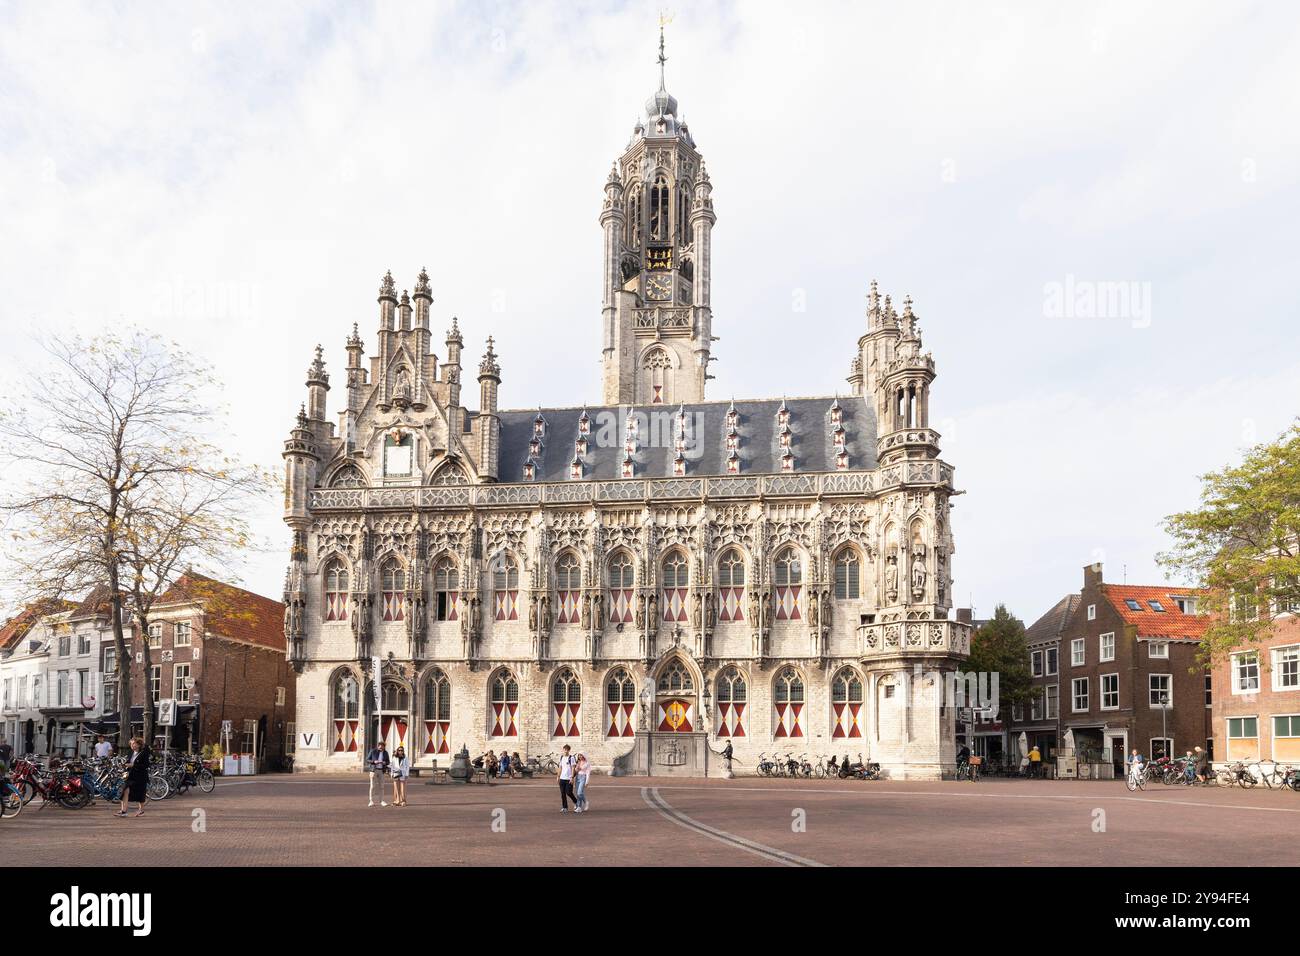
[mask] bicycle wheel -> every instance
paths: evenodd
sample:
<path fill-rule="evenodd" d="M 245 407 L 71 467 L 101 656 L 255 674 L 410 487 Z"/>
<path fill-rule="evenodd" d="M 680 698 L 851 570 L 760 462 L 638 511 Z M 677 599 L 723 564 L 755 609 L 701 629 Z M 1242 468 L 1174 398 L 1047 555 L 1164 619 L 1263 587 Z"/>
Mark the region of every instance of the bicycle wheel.
<path fill-rule="evenodd" d="M 88 805 L 91 801 L 91 793 L 82 787 L 69 793 L 60 794 L 57 799 L 57 802 L 64 807 L 70 809 L 80 809 Z"/>
<path fill-rule="evenodd" d="M 1245 789 L 1251 789 L 1255 787 L 1258 781 L 1250 771 L 1246 771 L 1239 778 L 1240 785 Z"/>
<path fill-rule="evenodd" d="M 1138 777 L 1131 773 L 1126 776 L 1125 784 L 1128 791 L 1132 792 L 1136 790 L 1138 785 Z"/>
<path fill-rule="evenodd" d="M 170 796 L 171 792 L 165 779 L 157 776 L 150 776 L 148 779 L 146 792 L 150 800 L 163 800 Z"/>
<path fill-rule="evenodd" d="M 815 771 L 816 777 L 819 779 L 824 779 L 826 776 L 826 769 L 824 765 L 820 764 L 816 766 Z"/>
<path fill-rule="evenodd" d="M 199 772 L 197 779 L 198 785 L 201 791 L 205 793 L 211 793 L 215 787 L 215 777 L 209 769 L 204 769 Z"/>
<path fill-rule="evenodd" d="M 23 801 L 20 793 L 15 789 L 6 787 L 3 796 L 0 800 L 0 817 L 5 818 L 10 818 L 15 816 L 22 811 Z"/>

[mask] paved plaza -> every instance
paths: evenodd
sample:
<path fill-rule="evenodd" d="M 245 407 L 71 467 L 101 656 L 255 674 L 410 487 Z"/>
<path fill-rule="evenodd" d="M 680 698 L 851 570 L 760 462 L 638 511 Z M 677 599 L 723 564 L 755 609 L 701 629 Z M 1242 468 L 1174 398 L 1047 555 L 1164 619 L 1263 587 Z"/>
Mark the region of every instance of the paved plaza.
<path fill-rule="evenodd" d="M 831 865 L 1160 865 L 1300 865 L 1300 793 L 1158 786 L 1132 795 L 1118 782 L 985 781 L 978 784 L 744 779 L 593 778 L 588 815 L 561 814 L 555 780 L 524 780 L 492 785 L 428 785 L 412 778 L 407 807 L 367 808 L 367 782 L 359 775 L 330 777 L 274 776 L 220 780 L 213 794 L 194 793 L 151 804 L 144 818 L 118 819 L 103 802 L 79 811 L 33 805 L 0 826 L 8 857 L 46 865 L 258 866 L 403 865 Z"/>

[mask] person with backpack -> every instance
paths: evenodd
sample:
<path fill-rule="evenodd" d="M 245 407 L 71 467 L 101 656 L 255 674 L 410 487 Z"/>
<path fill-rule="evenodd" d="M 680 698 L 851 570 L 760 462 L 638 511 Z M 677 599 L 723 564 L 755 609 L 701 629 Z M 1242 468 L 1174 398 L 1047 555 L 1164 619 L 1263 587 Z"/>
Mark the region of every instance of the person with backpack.
<path fill-rule="evenodd" d="M 370 773 L 369 801 L 368 806 L 372 808 L 375 804 L 374 800 L 377 788 L 380 798 L 380 806 L 385 807 L 389 806 L 384 799 L 384 779 L 390 770 L 391 763 L 389 754 L 386 749 L 385 741 L 381 738 L 374 749 L 367 755 L 367 762 Z"/>
<path fill-rule="evenodd" d="M 586 796 L 586 790 L 591 770 L 591 764 L 585 754 L 580 753 L 577 757 L 575 767 L 575 812 L 579 813 L 588 811 L 589 805 Z"/>
<path fill-rule="evenodd" d="M 576 770 L 575 758 L 570 753 L 570 746 L 566 744 L 562 749 L 562 754 L 559 761 L 558 774 L 562 808 L 562 812 L 568 812 L 569 800 L 574 800 L 573 782 Z"/>

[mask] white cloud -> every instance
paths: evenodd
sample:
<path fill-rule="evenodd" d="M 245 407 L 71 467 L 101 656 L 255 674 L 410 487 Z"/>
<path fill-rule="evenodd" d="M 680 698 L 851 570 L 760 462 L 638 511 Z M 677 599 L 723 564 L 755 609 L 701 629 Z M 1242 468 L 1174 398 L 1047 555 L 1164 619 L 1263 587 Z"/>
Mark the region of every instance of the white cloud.
<path fill-rule="evenodd" d="M 958 500 L 957 591 L 986 609 L 999 599 L 1031 618 L 1072 587 L 1093 546 L 1150 578 L 1161 516 L 1188 503 L 1195 477 L 1233 454 L 1232 417 L 1256 417 L 1264 439 L 1297 410 L 1287 380 L 1271 373 L 1297 321 L 1293 289 L 1300 43 L 1294 16 L 1248 5 L 1105 4 L 1073 10 L 1036 6 L 773 4 L 681 4 L 669 35 L 668 80 L 709 164 L 717 207 L 715 282 L 718 396 L 841 391 L 872 275 L 898 298 L 911 291 L 940 370 L 934 413 L 958 426 L 947 451 L 970 495 Z M 248 5 L 6 6 L 0 12 L 0 316 L 14 374 L 35 355 L 25 329 L 137 322 L 166 331 L 211 360 L 227 383 L 235 450 L 274 466 L 316 341 L 337 372 L 353 321 L 372 342 L 377 281 L 387 268 L 407 288 L 426 264 L 433 278 L 435 330 L 459 315 L 471 358 L 494 333 L 504 364 L 503 402 L 517 406 L 594 400 L 598 389 L 600 187 L 656 80 L 656 4 L 510 4 Z M 1066 277 L 1151 283 L 1153 325 L 1045 319 L 1042 287 Z M 279 592 L 283 557 L 250 562 L 247 581 L 269 595 Z M 1157 428 L 1168 441 L 1145 442 L 1135 424 Z M 794 290 L 806 291 L 808 313 L 791 312 Z M 282 536 L 273 508 L 264 527 Z"/>

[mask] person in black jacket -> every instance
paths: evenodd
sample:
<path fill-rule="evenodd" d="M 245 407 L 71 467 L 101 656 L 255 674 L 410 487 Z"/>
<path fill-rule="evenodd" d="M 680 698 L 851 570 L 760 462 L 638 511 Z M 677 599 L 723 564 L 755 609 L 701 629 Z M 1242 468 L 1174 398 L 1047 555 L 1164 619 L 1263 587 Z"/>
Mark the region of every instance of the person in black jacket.
<path fill-rule="evenodd" d="M 120 810 L 114 815 L 121 817 L 127 817 L 129 801 L 138 803 L 138 809 L 134 816 L 144 815 L 147 792 L 151 756 L 142 739 L 137 737 L 132 739 L 130 743 L 131 750 L 126 777 L 127 785 L 122 797 Z"/>

